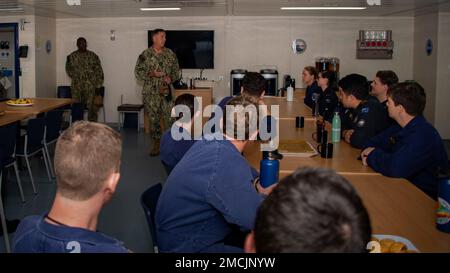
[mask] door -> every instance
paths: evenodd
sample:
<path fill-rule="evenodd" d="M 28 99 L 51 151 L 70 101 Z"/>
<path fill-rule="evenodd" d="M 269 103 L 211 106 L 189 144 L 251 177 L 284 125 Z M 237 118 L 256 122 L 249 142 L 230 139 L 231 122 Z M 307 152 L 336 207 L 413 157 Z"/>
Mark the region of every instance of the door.
<path fill-rule="evenodd" d="M 0 97 L 15 98 L 19 97 L 19 67 L 18 44 L 18 23 L 0 23 L 0 91 L 3 90 L 3 94 L 0 94 Z"/>

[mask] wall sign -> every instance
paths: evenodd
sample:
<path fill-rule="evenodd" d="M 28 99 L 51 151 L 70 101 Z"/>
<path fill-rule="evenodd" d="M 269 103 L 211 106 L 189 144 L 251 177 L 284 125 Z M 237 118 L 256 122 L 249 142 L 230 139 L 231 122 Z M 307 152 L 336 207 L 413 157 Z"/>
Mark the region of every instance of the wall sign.
<path fill-rule="evenodd" d="M 433 50 L 433 44 L 431 39 L 428 39 L 426 43 L 426 50 L 427 56 L 430 56 L 432 54 Z"/>
<path fill-rule="evenodd" d="M 305 52 L 307 47 L 307 46 L 306 42 L 302 39 L 297 39 L 292 42 L 292 49 L 295 54 L 301 54 Z"/>
<path fill-rule="evenodd" d="M 46 52 L 49 54 L 50 53 L 52 49 L 52 45 L 50 40 L 47 40 L 46 43 Z"/>

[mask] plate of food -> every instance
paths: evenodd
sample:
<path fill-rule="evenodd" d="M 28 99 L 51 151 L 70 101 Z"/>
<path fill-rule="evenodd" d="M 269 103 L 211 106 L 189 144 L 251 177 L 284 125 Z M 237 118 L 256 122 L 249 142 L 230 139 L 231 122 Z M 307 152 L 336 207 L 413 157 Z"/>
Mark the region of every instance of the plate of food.
<path fill-rule="evenodd" d="M 372 246 L 368 249 L 372 249 L 371 253 L 417 253 L 420 251 L 412 243 L 411 241 L 403 237 L 392 235 L 373 235 L 372 240 L 369 244 Z M 379 248 L 377 247 L 379 243 Z"/>
<path fill-rule="evenodd" d="M 18 98 L 20 99 L 15 99 L 9 100 L 5 103 L 8 105 L 13 106 L 31 106 L 35 103 L 34 102 L 32 99 L 24 98 Z"/>

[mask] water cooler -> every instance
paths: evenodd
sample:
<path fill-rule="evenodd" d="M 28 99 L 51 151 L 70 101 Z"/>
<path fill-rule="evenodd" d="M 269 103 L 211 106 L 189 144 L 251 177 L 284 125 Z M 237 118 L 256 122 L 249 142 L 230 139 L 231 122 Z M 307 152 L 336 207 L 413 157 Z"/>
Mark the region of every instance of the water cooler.
<path fill-rule="evenodd" d="M 247 72 L 247 70 L 241 69 L 235 69 L 231 71 L 230 76 L 230 92 L 231 96 L 238 95 L 240 94 L 242 83 L 242 81 L 244 77 Z"/>
<path fill-rule="evenodd" d="M 260 71 L 260 73 L 266 80 L 266 86 L 265 95 L 268 96 L 277 96 L 278 86 L 278 71 L 273 69 L 264 69 Z"/>

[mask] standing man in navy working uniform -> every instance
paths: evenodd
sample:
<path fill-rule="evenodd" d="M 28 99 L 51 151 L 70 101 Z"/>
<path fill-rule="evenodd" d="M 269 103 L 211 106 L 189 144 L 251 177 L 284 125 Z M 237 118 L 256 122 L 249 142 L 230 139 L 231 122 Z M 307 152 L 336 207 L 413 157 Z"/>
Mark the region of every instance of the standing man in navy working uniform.
<path fill-rule="evenodd" d="M 392 127 L 371 139 L 365 144 L 361 156 L 364 165 L 367 165 L 386 176 L 406 178 L 431 197 L 437 199 L 437 187 L 438 183 L 437 176 L 439 168 L 444 170 L 448 168 L 448 158 L 441 137 L 437 131 L 423 116 L 423 112 L 426 102 L 426 97 L 424 89 L 418 83 L 412 82 L 403 82 L 390 89 L 388 95 L 388 108 L 389 114 L 398 124 Z"/>
<path fill-rule="evenodd" d="M 390 124 L 387 114 L 382 105 L 376 101 L 368 99 L 369 95 L 369 85 L 366 77 L 358 74 L 350 74 L 343 78 L 338 82 L 341 103 L 344 107 L 350 109 L 345 112 L 342 124 L 342 136 L 346 142 L 350 143 L 353 147 L 362 148 L 365 141 L 376 135 L 387 128 Z"/>

